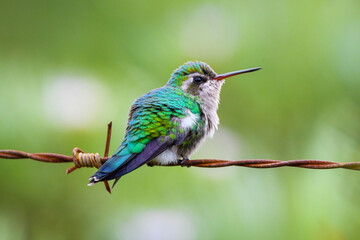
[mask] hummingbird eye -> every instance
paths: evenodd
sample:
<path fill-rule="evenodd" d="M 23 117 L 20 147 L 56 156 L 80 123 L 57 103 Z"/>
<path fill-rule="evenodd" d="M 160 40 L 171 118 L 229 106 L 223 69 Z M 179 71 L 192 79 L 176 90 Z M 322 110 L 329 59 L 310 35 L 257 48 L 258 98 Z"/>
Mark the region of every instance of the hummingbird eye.
<path fill-rule="evenodd" d="M 200 84 L 206 81 L 203 77 L 197 76 L 193 78 L 193 83 L 198 84 Z"/>

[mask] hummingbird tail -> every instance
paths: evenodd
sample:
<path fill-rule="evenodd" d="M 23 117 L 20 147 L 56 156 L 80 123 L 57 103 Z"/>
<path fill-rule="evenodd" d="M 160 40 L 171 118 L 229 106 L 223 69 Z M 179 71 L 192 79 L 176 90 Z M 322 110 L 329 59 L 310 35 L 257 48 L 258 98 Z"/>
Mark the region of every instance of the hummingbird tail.
<path fill-rule="evenodd" d="M 141 152 L 137 154 L 131 154 L 123 156 L 113 155 L 94 175 L 90 177 L 90 181 L 88 185 L 90 186 L 100 181 L 106 181 L 116 179 L 113 185 L 114 186 L 120 178 L 122 176 L 134 170 L 155 158 L 156 157 L 167 149 L 172 146 L 173 142 L 165 141 L 162 142 L 157 139 L 153 139 L 153 140 L 149 142 Z"/>
<path fill-rule="evenodd" d="M 129 161 L 134 157 L 137 155 L 133 154 L 129 154 L 127 155 L 122 156 L 116 155 L 114 155 L 102 166 L 100 168 L 96 173 L 89 178 L 90 182 L 89 181 L 88 186 L 91 186 L 96 183 L 102 181 L 109 180 L 113 179 L 112 176 L 116 170 L 125 164 Z"/>

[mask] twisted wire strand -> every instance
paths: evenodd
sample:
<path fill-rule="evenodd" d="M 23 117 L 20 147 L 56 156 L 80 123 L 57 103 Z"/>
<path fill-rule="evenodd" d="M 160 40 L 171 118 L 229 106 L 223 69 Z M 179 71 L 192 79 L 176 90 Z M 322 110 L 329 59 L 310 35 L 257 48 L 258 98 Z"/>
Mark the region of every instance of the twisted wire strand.
<path fill-rule="evenodd" d="M 254 168 L 273 168 L 289 166 L 290 167 L 296 167 L 314 169 L 329 169 L 340 168 L 354 170 L 360 170 L 360 162 L 352 162 L 340 163 L 328 161 L 307 159 L 282 161 L 278 160 L 264 159 L 249 159 L 233 161 L 214 159 L 199 159 L 195 160 L 187 160 L 181 165 L 186 166 L 190 166 L 206 168 L 215 168 L 232 166 L 236 166 Z M 85 167 L 94 167 L 98 168 L 110 158 L 108 157 L 100 157 L 98 153 L 84 153 L 80 148 L 74 148 L 73 153 L 73 157 L 51 153 L 35 153 L 33 154 L 15 150 L 0 150 L 0 158 L 13 159 L 20 159 L 29 158 L 37 161 L 55 163 L 74 162 L 75 165 L 67 170 L 67 174 L 78 168 Z M 172 166 L 179 166 L 180 164 L 169 165 Z"/>
<path fill-rule="evenodd" d="M 39 161 L 46 162 L 54 163 L 71 162 L 73 161 L 73 158 L 69 156 L 59 154 L 49 153 L 29 153 L 21 151 L 15 150 L 0 150 L 0 158 L 9 159 L 25 159 L 27 158 Z"/>
<path fill-rule="evenodd" d="M 186 165 L 207 168 L 213 168 L 233 166 L 239 166 L 253 168 L 272 168 L 288 166 L 289 167 L 296 167 L 312 169 L 326 169 L 341 168 L 353 170 L 360 170 L 360 162 L 339 163 L 327 161 L 306 159 L 281 161 L 282 160 L 258 159 L 248 159 L 244 160 L 232 161 L 212 159 L 198 159 L 200 160 L 185 161 L 183 165 Z"/>

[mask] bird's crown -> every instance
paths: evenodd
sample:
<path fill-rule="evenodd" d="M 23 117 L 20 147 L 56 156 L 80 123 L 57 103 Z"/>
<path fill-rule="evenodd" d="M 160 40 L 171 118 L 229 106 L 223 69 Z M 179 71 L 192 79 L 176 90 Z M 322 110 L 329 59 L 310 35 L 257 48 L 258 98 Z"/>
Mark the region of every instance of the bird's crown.
<path fill-rule="evenodd" d="M 181 66 L 173 72 L 168 82 L 168 85 L 175 86 L 181 86 L 184 80 L 186 80 L 190 74 L 197 73 L 199 73 L 203 75 L 206 75 L 212 78 L 216 76 L 216 74 L 212 68 L 207 64 L 203 62 L 197 61 L 189 61 Z"/>

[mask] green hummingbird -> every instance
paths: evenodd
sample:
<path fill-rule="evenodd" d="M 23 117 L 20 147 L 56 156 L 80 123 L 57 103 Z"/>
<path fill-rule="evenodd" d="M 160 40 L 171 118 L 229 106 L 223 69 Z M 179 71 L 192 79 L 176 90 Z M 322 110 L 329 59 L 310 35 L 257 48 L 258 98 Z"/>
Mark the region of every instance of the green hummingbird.
<path fill-rule="evenodd" d="M 180 162 L 182 165 L 207 137 L 212 137 L 219 124 L 219 118 L 217 113 L 220 97 L 220 90 L 226 78 L 240 74 L 256 71 L 262 68 L 252 68 L 218 75 L 208 64 L 198 61 L 189 61 L 174 71 L 166 85 L 160 88 L 155 89 L 135 100 L 131 107 L 124 140 L 112 156 L 95 174 L 91 176 L 89 185 L 102 181 L 116 179 L 113 185 L 124 175 L 145 164 L 151 165 L 168 165 Z"/>

